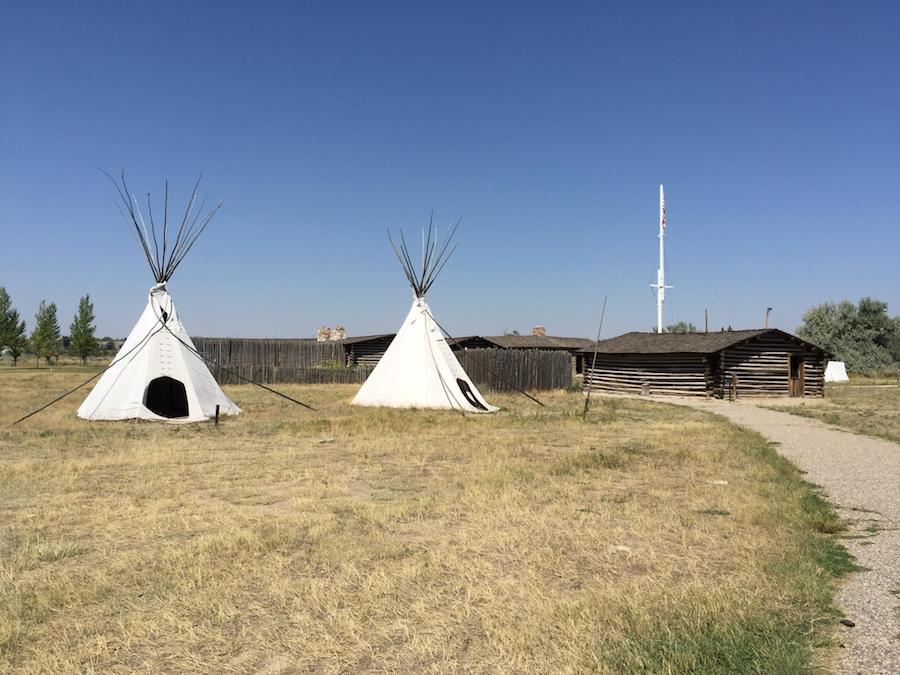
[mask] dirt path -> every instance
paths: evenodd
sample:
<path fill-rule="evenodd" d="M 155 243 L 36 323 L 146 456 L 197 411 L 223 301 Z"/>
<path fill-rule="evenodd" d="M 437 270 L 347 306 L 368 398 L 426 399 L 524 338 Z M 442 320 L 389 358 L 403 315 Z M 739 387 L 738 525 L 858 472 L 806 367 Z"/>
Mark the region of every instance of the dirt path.
<path fill-rule="evenodd" d="M 736 424 L 754 430 L 778 445 L 780 452 L 805 472 L 810 482 L 822 486 L 850 524 L 852 537 L 844 542 L 865 571 L 852 575 L 839 594 L 839 604 L 856 627 L 843 627 L 842 649 L 834 668 L 835 673 L 900 673 L 900 445 L 839 430 L 814 420 L 764 409 L 752 404 L 678 399 L 680 403 L 725 416 Z"/>

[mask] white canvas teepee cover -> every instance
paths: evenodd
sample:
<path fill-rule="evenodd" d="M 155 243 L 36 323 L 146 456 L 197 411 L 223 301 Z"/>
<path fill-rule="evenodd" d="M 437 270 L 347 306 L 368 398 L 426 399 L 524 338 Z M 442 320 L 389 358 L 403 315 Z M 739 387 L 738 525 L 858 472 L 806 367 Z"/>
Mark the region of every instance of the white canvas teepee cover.
<path fill-rule="evenodd" d="M 353 405 L 420 408 L 454 409 L 469 412 L 493 412 L 499 408 L 487 404 L 458 361 L 436 323 L 424 298 L 416 298 L 400 330 L 353 400 Z"/>
<path fill-rule="evenodd" d="M 825 382 L 848 382 L 849 378 L 846 371 L 845 363 L 837 361 L 828 361 L 825 371 L 824 378 Z"/>
<path fill-rule="evenodd" d="M 216 405 L 220 405 L 220 414 L 240 414 L 240 410 L 224 393 L 201 358 L 191 351 L 194 346 L 178 317 L 172 300 L 162 282 L 151 289 L 148 305 L 109 368 L 103 375 L 77 411 L 79 417 L 91 420 L 117 420 L 134 418 L 175 422 L 190 422 L 206 420 L 214 416 Z"/>

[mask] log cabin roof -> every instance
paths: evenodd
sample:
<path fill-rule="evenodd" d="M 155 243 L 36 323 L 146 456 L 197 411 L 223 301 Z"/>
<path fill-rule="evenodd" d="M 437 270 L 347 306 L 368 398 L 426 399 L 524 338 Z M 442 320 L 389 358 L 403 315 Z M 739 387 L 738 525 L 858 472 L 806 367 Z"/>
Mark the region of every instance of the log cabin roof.
<path fill-rule="evenodd" d="M 483 338 L 501 348 L 510 349 L 536 349 L 567 350 L 574 351 L 593 346 L 593 341 L 585 338 L 570 337 L 523 335 L 505 335 L 503 336 L 488 336 Z"/>
<path fill-rule="evenodd" d="M 397 333 L 390 333 L 388 334 L 381 334 L 362 336 L 349 337 L 339 341 L 340 342 L 345 345 L 351 345 L 359 343 L 388 339 L 393 340 Z"/>
<path fill-rule="evenodd" d="M 725 331 L 705 333 L 674 333 L 632 332 L 599 342 L 595 351 L 607 354 L 675 354 L 679 353 L 706 354 L 715 353 L 727 348 L 750 341 L 762 336 L 774 337 L 792 341 L 814 351 L 824 353 L 824 349 L 778 329 L 755 329 L 751 330 Z M 591 346 L 579 352 L 591 354 L 595 347 Z"/>
<path fill-rule="evenodd" d="M 472 335 L 450 338 L 446 340 L 451 346 L 470 347 L 494 347 L 504 349 L 542 349 L 574 351 L 593 346 L 593 341 L 585 338 L 579 338 L 548 336 L 485 336 Z M 341 342 L 345 345 L 350 345 L 393 338 L 395 333 L 345 338 Z"/>
<path fill-rule="evenodd" d="M 388 340 L 392 341 L 397 333 L 390 333 L 386 334 L 379 334 L 363 336 L 357 336 L 346 338 L 340 341 L 344 345 L 352 345 L 369 342 Z M 464 336 L 456 338 L 447 338 L 448 344 L 465 346 L 469 342 L 486 340 L 477 336 Z"/>

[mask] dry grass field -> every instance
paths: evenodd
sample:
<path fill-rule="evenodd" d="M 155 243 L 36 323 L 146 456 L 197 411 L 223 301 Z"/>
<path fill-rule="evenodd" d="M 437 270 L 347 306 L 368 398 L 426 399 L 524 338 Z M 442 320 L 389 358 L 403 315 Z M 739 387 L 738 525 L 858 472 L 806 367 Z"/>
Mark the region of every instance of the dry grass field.
<path fill-rule="evenodd" d="M 828 385 L 824 401 L 817 401 L 811 404 L 773 405 L 773 409 L 815 419 L 856 432 L 887 439 L 900 443 L 900 386 L 892 385 L 862 386 L 843 384 L 839 385 Z"/>
<path fill-rule="evenodd" d="M 73 417 L 84 391 L 16 427 L 7 426 L 20 414 L 85 378 L 83 372 L 5 370 L 0 370 L 0 670 L 21 672 L 609 672 L 807 672 L 828 659 L 837 616 L 832 604 L 835 577 L 851 567 L 848 555 L 832 540 L 840 522 L 793 469 L 757 436 L 696 411 L 641 401 L 597 398 L 588 423 L 580 421 L 581 395 L 562 392 L 544 395 L 546 410 L 519 396 L 490 396 L 504 411 L 492 416 L 463 416 L 450 412 L 359 409 L 347 405 L 356 387 L 284 386 L 285 390 L 318 408 L 312 413 L 248 385 L 227 389 L 246 414 L 214 425 L 173 426 L 143 423 L 86 423 Z"/>

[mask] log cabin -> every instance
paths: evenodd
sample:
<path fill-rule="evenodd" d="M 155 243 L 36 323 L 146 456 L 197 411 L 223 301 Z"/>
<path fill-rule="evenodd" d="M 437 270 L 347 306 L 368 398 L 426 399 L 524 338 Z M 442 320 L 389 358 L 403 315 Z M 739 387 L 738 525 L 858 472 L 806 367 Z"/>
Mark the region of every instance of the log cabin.
<path fill-rule="evenodd" d="M 778 329 L 759 329 L 705 333 L 653 333 L 633 332 L 599 342 L 595 351 L 593 347 L 581 351 L 584 363 L 584 386 L 596 391 L 733 398 L 748 396 L 824 396 L 824 372 L 827 353 L 819 347 Z"/>

